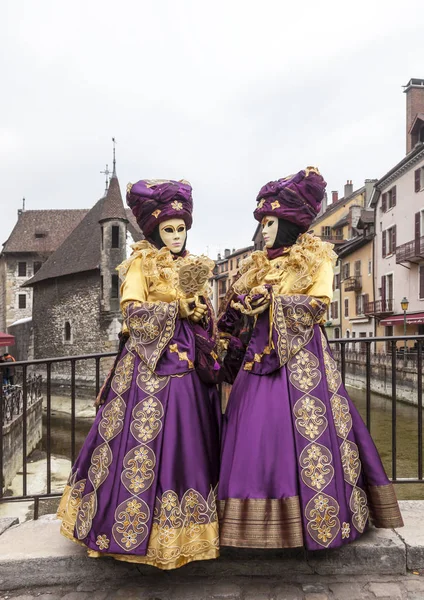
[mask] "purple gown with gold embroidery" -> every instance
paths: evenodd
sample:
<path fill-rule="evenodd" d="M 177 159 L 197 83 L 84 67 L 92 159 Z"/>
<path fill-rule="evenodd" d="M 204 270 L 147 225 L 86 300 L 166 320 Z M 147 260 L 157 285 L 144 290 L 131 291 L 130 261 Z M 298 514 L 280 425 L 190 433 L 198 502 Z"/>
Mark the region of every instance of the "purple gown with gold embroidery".
<path fill-rule="evenodd" d="M 230 383 L 235 378 L 225 415 L 218 500 L 220 515 L 221 545 L 263 548 L 284 548 L 304 546 L 309 550 L 338 547 L 360 537 L 371 518 L 376 527 L 397 527 L 403 524 L 393 487 L 386 475 L 376 448 L 359 414 L 349 398 L 321 326 L 332 291 L 334 253 L 331 246 L 306 233 L 296 244 L 276 258 L 270 260 L 265 252 L 255 252 L 246 260 L 217 326 L 228 349 L 223 366 Z M 270 308 L 255 319 L 242 315 L 256 294 L 270 294 Z"/>
<path fill-rule="evenodd" d="M 149 564 L 164 569 L 176 568 L 194 560 L 217 558 L 219 547 L 216 495 L 219 466 L 220 403 L 216 387 L 201 380 L 198 373 L 199 348 L 205 353 L 214 346 L 212 312 L 204 326 L 180 318 L 175 286 L 175 274 L 181 259 L 174 260 L 168 248 L 157 249 L 145 241 L 134 246 L 135 251 L 123 270 L 121 299 L 128 338 L 111 378 L 108 392 L 74 466 L 57 514 L 62 520 L 61 532 L 67 537 L 86 546 L 91 557 L 108 555 L 120 560 Z"/>

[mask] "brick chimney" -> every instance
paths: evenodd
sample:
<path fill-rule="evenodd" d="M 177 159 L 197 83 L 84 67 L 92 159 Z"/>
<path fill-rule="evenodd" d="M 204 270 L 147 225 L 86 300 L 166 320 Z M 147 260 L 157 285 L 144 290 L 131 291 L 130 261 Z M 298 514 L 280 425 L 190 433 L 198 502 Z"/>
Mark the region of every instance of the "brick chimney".
<path fill-rule="evenodd" d="M 338 191 L 332 191 L 332 204 L 333 204 L 337 203 L 338 199 Z"/>
<path fill-rule="evenodd" d="M 405 87 L 404 92 L 406 95 L 406 152 L 409 153 L 420 139 L 419 133 L 410 131 L 415 119 L 418 114 L 424 114 L 424 79 L 411 79 Z"/>
<path fill-rule="evenodd" d="M 347 182 L 344 187 L 344 198 L 346 198 L 352 194 L 353 192 L 353 185 L 352 180 L 347 180 Z"/>

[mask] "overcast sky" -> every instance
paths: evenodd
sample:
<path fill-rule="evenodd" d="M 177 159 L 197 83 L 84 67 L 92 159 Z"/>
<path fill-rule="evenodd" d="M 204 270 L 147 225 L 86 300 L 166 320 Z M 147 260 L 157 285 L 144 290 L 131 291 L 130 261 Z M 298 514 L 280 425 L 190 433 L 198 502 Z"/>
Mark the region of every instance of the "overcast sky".
<path fill-rule="evenodd" d="M 99 173 L 112 159 L 111 136 L 117 139 L 117 170 L 123 195 L 127 184 L 143 178 L 187 178 L 193 185 L 195 212 L 188 247 L 195 253 L 208 250 L 214 259 L 217 249 L 249 246 L 256 224 L 252 217 L 257 193 L 262 184 L 316 164 L 328 183 L 327 191 L 339 190 L 341 196 L 347 178 L 360 188 L 366 178 L 379 178 L 405 155 L 405 97 L 401 88 L 412 77 L 424 77 L 424 45 L 422 0 L 361 0 L 351 3 L 341 1 L 195 0 L 72 0 L 0 0 L 0 205 L 0 243 L 5 241 L 14 225 L 24 195 L 27 209 L 90 208 L 104 192 L 104 176 Z"/>

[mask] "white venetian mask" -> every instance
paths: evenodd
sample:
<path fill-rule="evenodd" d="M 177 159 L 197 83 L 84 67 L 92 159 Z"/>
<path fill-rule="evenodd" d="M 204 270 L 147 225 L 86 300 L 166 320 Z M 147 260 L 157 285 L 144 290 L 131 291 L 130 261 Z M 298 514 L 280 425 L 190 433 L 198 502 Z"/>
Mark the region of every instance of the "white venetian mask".
<path fill-rule="evenodd" d="M 261 225 L 262 223 L 262 234 L 265 244 L 266 248 L 271 248 L 274 244 L 277 235 L 279 222 L 278 218 L 272 215 L 266 215 L 262 220 Z"/>
<path fill-rule="evenodd" d="M 159 234 L 161 239 L 166 246 L 172 253 L 176 254 L 180 253 L 184 246 L 187 234 L 186 225 L 183 219 L 175 218 L 162 222 L 159 226 Z"/>

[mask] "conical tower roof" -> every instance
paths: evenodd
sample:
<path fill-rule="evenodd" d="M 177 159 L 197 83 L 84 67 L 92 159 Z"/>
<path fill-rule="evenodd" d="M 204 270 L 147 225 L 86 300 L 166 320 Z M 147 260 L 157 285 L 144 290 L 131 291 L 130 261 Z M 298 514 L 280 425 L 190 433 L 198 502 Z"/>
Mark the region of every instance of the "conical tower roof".
<path fill-rule="evenodd" d="M 109 186 L 103 202 L 102 209 L 100 215 L 99 221 L 114 219 L 120 219 L 126 221 L 128 221 L 122 198 L 118 179 L 115 170 L 110 180 Z"/>

